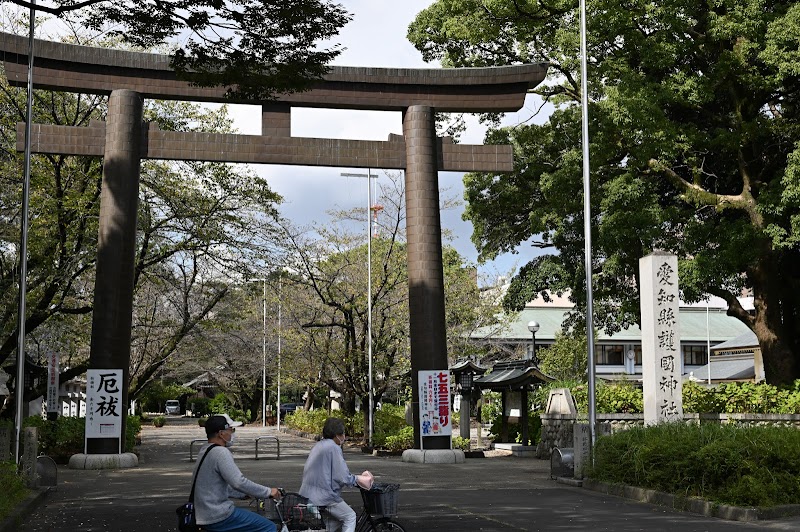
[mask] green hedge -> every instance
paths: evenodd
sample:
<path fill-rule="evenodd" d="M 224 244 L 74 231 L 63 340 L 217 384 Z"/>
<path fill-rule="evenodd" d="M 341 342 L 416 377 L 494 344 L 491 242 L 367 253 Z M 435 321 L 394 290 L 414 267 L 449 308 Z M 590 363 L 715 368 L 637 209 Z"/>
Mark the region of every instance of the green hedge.
<path fill-rule="evenodd" d="M 792 428 L 760 427 L 740 427 L 714 424 L 690 425 L 679 423 L 634 428 L 598 439 L 594 457 L 594 467 L 589 473 L 590 477 L 601 481 L 638 486 L 690 497 L 697 496 L 720 503 L 742 506 L 770 506 L 784 504 L 797 504 L 800 498 L 800 431 Z"/>
<path fill-rule="evenodd" d="M 800 380 L 796 380 L 791 386 L 776 386 L 765 383 L 725 383 L 709 387 L 690 381 L 684 382 L 682 395 L 684 412 L 699 413 L 747 413 L 796 414 L 800 413 Z M 643 413 L 643 390 L 629 382 L 606 383 L 599 381 L 596 390 L 596 412 L 601 413 Z M 544 405 L 550 388 L 569 387 L 580 412 L 588 412 L 588 388 L 586 384 L 572 381 L 561 381 L 539 389 L 534 395 L 536 405 Z"/>
<path fill-rule="evenodd" d="M 317 409 L 312 411 L 298 410 L 286 416 L 284 422 L 289 427 L 312 434 L 321 434 L 325 420 L 329 417 L 338 417 L 344 421 L 348 436 L 352 438 L 362 437 L 366 439 L 364 428 L 363 413 L 357 413 L 352 416 L 346 416 L 343 412 L 336 410 L 329 412 L 323 409 Z M 390 404 L 383 404 L 380 410 L 376 410 L 373 427 L 373 446 L 378 447 L 385 447 L 387 438 L 397 434 L 406 427 L 404 407 Z"/>
<path fill-rule="evenodd" d="M 396 434 L 386 437 L 384 445 L 385 448 L 391 451 L 400 451 L 413 448 L 414 444 L 414 434 L 413 427 L 409 426 L 405 426 Z"/>
<path fill-rule="evenodd" d="M 59 416 L 56 420 L 50 421 L 38 416 L 27 417 L 23 422 L 23 427 L 36 427 L 38 431 L 39 453 L 49 456 L 58 463 L 67 463 L 70 456 L 84 452 L 85 418 Z M 138 416 L 128 416 L 126 426 L 125 452 L 132 452 L 136 442 L 136 437 L 141 429 L 141 422 Z"/>

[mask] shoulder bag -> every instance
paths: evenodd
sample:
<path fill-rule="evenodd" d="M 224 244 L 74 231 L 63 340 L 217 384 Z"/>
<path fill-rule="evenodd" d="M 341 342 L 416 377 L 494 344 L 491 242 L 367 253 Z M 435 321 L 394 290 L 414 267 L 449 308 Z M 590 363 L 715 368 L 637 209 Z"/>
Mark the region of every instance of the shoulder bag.
<path fill-rule="evenodd" d="M 203 456 L 199 464 L 193 480 L 189 500 L 177 508 L 176 511 L 178 518 L 178 530 L 181 532 L 198 532 L 200 529 L 196 523 L 196 519 L 194 505 L 194 496 L 197 477 L 204 461 L 210 452 L 218 444 L 212 444 Z"/>

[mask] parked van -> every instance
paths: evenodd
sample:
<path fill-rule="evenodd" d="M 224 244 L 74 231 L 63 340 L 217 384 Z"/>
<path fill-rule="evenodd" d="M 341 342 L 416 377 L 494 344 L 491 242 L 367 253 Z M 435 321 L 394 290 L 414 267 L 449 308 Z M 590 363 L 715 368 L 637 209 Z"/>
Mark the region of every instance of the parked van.
<path fill-rule="evenodd" d="M 165 410 L 167 415 L 180 415 L 180 404 L 178 400 L 167 400 Z"/>

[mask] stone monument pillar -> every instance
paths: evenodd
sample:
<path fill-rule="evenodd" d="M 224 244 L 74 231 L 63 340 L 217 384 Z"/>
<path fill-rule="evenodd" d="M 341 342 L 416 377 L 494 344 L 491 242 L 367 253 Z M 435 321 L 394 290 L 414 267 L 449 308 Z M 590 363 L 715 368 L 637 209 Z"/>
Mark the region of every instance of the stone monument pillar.
<path fill-rule="evenodd" d="M 128 389 L 137 216 L 140 169 L 140 160 L 143 148 L 143 100 L 140 94 L 129 90 L 114 90 L 109 98 L 100 206 L 99 229 L 94 306 L 89 367 L 93 369 L 119 369 L 123 371 L 122 398 L 119 410 L 122 420 L 121 438 L 125 437 L 125 419 Z M 117 438 L 95 438 L 87 441 L 87 454 L 118 454 L 121 447 Z"/>
<path fill-rule="evenodd" d="M 679 312 L 678 263 L 676 255 L 657 251 L 640 259 L 640 292 L 643 370 L 644 420 L 646 424 L 677 421 L 683 421 L 682 392 L 682 355 L 678 323 Z"/>
<path fill-rule="evenodd" d="M 410 332 L 412 369 L 413 409 L 415 426 L 419 426 L 419 393 L 418 372 L 422 370 L 444 370 L 448 368 L 445 328 L 444 290 L 438 180 L 438 141 L 435 131 L 434 109 L 426 106 L 410 106 L 403 115 L 403 130 L 406 147 L 406 171 L 405 175 L 409 290 Z M 425 449 L 450 449 L 450 436 L 445 436 L 426 437 Z M 419 431 L 415 431 L 415 447 L 420 448 Z"/>

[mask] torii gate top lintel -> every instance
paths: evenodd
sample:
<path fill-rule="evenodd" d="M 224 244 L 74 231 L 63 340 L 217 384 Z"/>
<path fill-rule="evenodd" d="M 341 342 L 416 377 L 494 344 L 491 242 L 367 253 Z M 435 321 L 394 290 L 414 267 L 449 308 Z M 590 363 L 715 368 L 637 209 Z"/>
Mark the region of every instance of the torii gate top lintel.
<path fill-rule="evenodd" d="M 527 90 L 542 82 L 549 66 L 543 63 L 481 68 L 435 69 L 354 67 L 334 66 L 310 91 L 279 96 L 277 100 L 291 106 L 402 111 L 414 105 L 424 105 L 443 112 L 489 112 L 516 111 L 522 107 Z M 36 39 L 34 47 L 36 59 L 34 82 L 38 88 L 65 91 L 106 94 L 115 89 L 131 89 L 146 98 L 217 102 L 259 104 L 263 101 L 233 100 L 225 97 L 225 87 L 201 88 L 177 79 L 170 65 L 170 57 L 166 55 L 81 46 Z M 0 45 L 6 74 L 11 84 L 24 85 L 27 80 L 27 37 L 0 32 Z"/>

